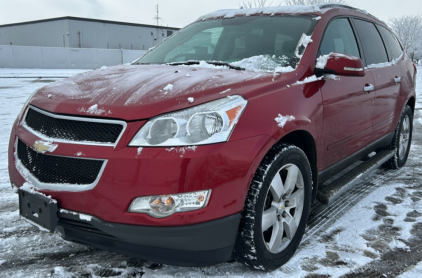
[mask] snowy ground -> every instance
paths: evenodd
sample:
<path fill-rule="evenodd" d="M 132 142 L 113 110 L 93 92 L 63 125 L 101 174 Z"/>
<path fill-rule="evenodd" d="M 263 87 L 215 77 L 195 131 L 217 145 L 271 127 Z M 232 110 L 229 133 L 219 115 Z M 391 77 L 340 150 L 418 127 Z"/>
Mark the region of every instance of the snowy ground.
<path fill-rule="evenodd" d="M 397 171 L 377 170 L 344 196 L 328 207 L 318 204 L 314 206 L 303 243 L 290 262 L 278 270 L 268 274 L 252 271 L 239 263 L 224 263 L 216 266 L 199 268 L 184 268 L 161 265 L 127 257 L 63 241 L 57 234 L 44 233 L 19 218 L 18 211 L 18 197 L 11 191 L 7 170 L 7 148 L 11 126 L 27 97 L 36 89 L 62 77 L 82 72 L 77 70 L 28 70 L 0 69 L 0 273 L 0 277 L 210 277 L 379 277 L 422 277 L 422 88 L 422 67 L 419 67 L 417 112 L 415 113 L 414 126 L 415 130 L 413 143 L 407 166 Z"/>

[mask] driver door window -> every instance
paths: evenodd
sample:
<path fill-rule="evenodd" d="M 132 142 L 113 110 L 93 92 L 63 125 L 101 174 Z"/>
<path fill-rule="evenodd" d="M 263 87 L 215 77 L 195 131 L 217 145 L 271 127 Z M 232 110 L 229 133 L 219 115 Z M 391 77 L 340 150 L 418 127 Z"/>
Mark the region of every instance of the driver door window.
<path fill-rule="evenodd" d="M 361 58 L 355 36 L 348 20 L 349 19 L 343 18 L 332 21 L 326 30 L 325 34 L 319 49 L 320 55 L 327 55 L 333 52 L 341 53 Z"/>

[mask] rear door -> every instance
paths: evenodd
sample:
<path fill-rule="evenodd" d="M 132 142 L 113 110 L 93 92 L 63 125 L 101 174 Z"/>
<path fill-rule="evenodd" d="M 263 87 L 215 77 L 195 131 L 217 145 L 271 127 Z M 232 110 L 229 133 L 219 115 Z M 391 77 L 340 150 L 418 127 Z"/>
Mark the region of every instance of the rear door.
<path fill-rule="evenodd" d="M 367 67 L 370 69 L 374 79 L 375 90 L 374 92 L 375 96 L 373 114 L 373 140 L 376 140 L 387 134 L 392 127 L 396 101 L 400 90 L 401 76 L 402 69 L 398 63 L 403 63 L 403 57 L 400 56 L 402 52 L 400 46 L 394 36 L 388 30 L 381 26 L 377 26 L 371 22 L 359 19 L 353 19 L 360 41 L 361 41 Z M 398 44 L 394 46 L 394 40 Z"/>
<path fill-rule="evenodd" d="M 375 96 L 373 92 L 365 92 L 364 88 L 370 86 L 374 83 L 371 73 L 369 69 L 365 69 L 365 77 L 337 77 L 336 80 L 326 78 L 320 82 L 323 101 L 324 120 L 323 131 L 325 153 L 322 159 L 322 169 L 326 168 L 358 151 L 370 143 L 371 137 L 372 125 L 373 101 Z M 355 34 L 348 18 L 336 18 L 329 23 L 324 34 L 319 51 L 319 55 L 327 55 L 332 52 L 342 53 L 362 58 L 357 42 Z"/>

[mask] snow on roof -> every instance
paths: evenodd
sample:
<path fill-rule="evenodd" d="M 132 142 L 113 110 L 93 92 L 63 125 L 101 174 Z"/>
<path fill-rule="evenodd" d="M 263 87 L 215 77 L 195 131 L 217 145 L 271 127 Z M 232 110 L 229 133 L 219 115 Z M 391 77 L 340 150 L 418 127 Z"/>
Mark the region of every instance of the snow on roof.
<path fill-rule="evenodd" d="M 302 14 L 319 13 L 321 12 L 320 8 L 316 5 L 309 6 L 300 6 L 290 6 L 268 7 L 261 8 L 241 9 L 233 9 L 219 10 L 215 12 L 204 15 L 197 20 L 200 21 L 217 18 L 232 18 L 238 16 L 249 16 L 257 14 L 271 15 L 280 14 Z"/>
<path fill-rule="evenodd" d="M 278 14 L 321 14 L 331 9 L 340 8 L 349 9 L 366 14 L 368 14 L 365 10 L 361 10 L 356 8 L 344 5 L 336 4 L 328 3 L 330 4 L 308 5 L 287 6 L 269 7 L 258 8 L 242 9 L 231 9 L 219 10 L 215 12 L 210 13 L 200 17 L 197 21 L 202 21 L 210 19 L 223 18 L 231 18 L 239 16 L 248 16 L 261 14 L 262 15 L 270 15 L 272 16 Z"/>

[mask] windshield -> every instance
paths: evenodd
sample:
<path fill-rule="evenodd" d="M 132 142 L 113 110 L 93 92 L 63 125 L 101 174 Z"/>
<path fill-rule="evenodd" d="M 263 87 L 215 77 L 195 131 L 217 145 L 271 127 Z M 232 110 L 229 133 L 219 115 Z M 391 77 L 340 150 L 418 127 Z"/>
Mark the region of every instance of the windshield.
<path fill-rule="evenodd" d="M 189 61 L 204 61 L 221 62 L 231 66 L 257 71 L 272 71 L 280 67 L 290 67 L 295 68 L 299 60 L 300 55 L 296 51 L 300 40 L 303 34 L 310 35 L 316 23 L 310 16 L 252 16 L 250 17 L 238 17 L 234 18 L 202 21 L 193 23 L 165 41 L 136 61 L 135 64 L 183 64 Z M 299 47 L 299 52 L 305 49 Z"/>

